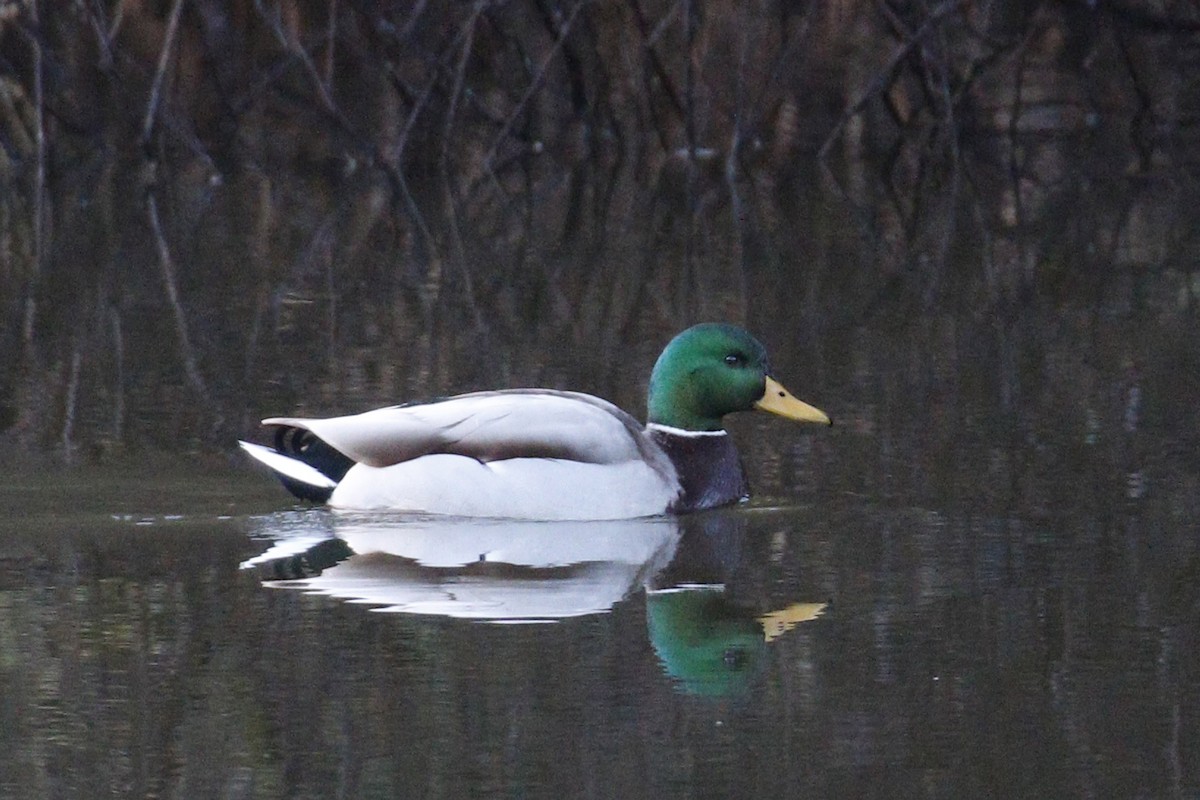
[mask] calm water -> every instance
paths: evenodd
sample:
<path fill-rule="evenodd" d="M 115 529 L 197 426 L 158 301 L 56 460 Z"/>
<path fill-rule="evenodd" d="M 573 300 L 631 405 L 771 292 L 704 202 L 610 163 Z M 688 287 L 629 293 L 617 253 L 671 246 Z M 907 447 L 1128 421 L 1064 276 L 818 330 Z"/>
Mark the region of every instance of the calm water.
<path fill-rule="evenodd" d="M 74 466 L 37 468 L 10 458 L 0 496 L 0 795 L 6 798 L 739 797 L 1197 797 L 1200 792 L 1200 474 L 1197 410 L 1200 351 L 1185 285 L 1166 275 L 1146 301 L 1124 278 L 1099 286 L 1094 297 L 983 312 L 973 308 L 843 316 L 840 302 L 797 318 L 786 304 L 756 310 L 748 322 L 769 343 L 778 377 L 840 421 L 832 430 L 811 431 L 760 415 L 731 421 L 757 496 L 750 506 L 680 519 L 607 524 L 545 525 L 354 517 L 295 507 L 274 481 L 237 457 L 231 435 L 191 436 L 208 414 L 174 384 L 128 393 L 126 447 L 102 447 L 109 417 L 79 416 Z M 291 410 L 354 410 L 409 396 L 495 385 L 550 385 L 594 390 L 636 411 L 667 319 L 648 327 L 572 340 L 553 325 L 489 339 L 469 330 L 425 338 L 416 359 L 432 370 L 411 372 L 404 340 L 333 342 L 354 357 L 313 383 L 214 370 L 229 388 L 263 384 L 246 401 L 248 419 Z M 158 353 L 154 339 L 129 344 L 129 370 Z M 689 322 L 708 314 L 683 302 Z"/>
<path fill-rule="evenodd" d="M 0 529 L 0 795 L 16 798 L 139 797 L 964 797 L 1188 797 L 1200 792 L 1200 633 L 1196 621 L 1200 573 L 1194 520 L 1136 493 L 1061 512 L 995 515 L 983 499 L 921 508 L 831 487 L 801 504 L 760 501 L 748 507 L 674 520 L 544 525 L 356 517 L 290 507 L 265 476 L 234 466 L 187 475 L 168 469 L 27 475 L 0 493 L 8 512 Z M 844 428 L 830 437 L 852 459 L 858 435 Z M 806 434 L 772 426 L 775 435 L 805 441 Z"/>

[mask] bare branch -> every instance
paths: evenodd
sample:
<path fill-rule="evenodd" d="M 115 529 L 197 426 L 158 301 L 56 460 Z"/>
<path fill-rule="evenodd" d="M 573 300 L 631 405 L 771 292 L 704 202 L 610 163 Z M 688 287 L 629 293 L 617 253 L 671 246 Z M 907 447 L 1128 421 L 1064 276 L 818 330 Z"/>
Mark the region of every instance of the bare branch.
<path fill-rule="evenodd" d="M 160 99 L 161 90 L 166 70 L 178 29 L 178 25 L 184 0 L 175 0 L 170 13 L 164 38 L 143 121 L 141 142 L 143 146 L 149 142 Z"/>
<path fill-rule="evenodd" d="M 486 4 L 486 0 L 477 0 L 465 27 L 466 33 L 455 74 L 455 80 L 446 114 L 441 151 L 439 162 L 448 220 L 455 255 L 463 280 L 464 295 L 478 329 L 483 327 L 483 318 L 479 311 L 475 296 L 473 284 L 467 262 L 458 220 L 457 201 L 449 168 L 449 144 L 451 140 L 453 123 L 456 115 L 458 102 L 465 79 L 466 66 L 473 46 L 476 23 Z"/>
<path fill-rule="evenodd" d="M 510 114 L 500 132 L 496 135 L 484 161 L 487 169 L 491 169 L 498 149 L 507 137 L 529 101 L 540 88 L 546 77 L 550 63 L 561 49 L 579 13 L 590 0 L 579 0 L 559 29 L 558 37 L 539 65 L 538 69 L 522 97 Z"/>
<path fill-rule="evenodd" d="M 82 361 L 82 353 L 77 336 L 73 342 L 71 361 L 66 392 L 64 415 L 61 438 L 62 451 L 64 462 L 71 465 L 74 461 L 74 455 L 76 448 L 74 441 L 74 434 Z"/>
<path fill-rule="evenodd" d="M 147 194 L 147 213 L 154 236 L 159 256 L 160 271 L 168 301 L 173 314 L 186 378 L 191 387 L 201 399 L 207 402 L 209 397 L 207 386 L 199 369 L 192 347 L 185 314 L 178 291 L 175 265 L 161 225 L 155 193 L 152 191 Z"/>
<path fill-rule="evenodd" d="M 33 31 L 29 38 L 32 52 L 34 123 L 34 135 L 36 154 L 33 194 L 33 232 L 34 248 L 32 273 L 27 285 L 22 324 L 22 341 L 26 357 L 32 357 L 34 328 L 37 312 L 37 301 L 36 294 L 41 271 L 46 257 L 47 221 L 46 195 L 47 155 L 45 127 L 44 56 L 41 41 L 39 6 L 37 0 L 33 0 L 29 7 Z"/>
<path fill-rule="evenodd" d="M 910 55 L 912 51 L 923 43 L 924 39 L 934 28 L 937 23 L 966 5 L 967 0 L 946 0 L 930 12 L 928 17 L 912 35 L 896 49 L 868 86 L 844 113 L 830 132 L 818 153 L 818 158 L 822 161 L 826 160 L 834 144 L 849 121 L 859 114 L 866 105 L 892 82 L 895 71 L 901 62 Z"/>

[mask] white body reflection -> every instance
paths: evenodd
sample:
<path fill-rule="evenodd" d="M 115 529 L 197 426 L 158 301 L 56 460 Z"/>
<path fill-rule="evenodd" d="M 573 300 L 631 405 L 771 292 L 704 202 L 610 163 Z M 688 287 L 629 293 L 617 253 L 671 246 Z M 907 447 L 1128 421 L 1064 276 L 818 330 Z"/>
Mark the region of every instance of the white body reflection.
<path fill-rule="evenodd" d="M 635 591 L 670 562 L 679 538 L 677 522 L 669 518 L 584 522 L 540 522 L 438 518 L 367 517 L 309 512 L 266 517 L 258 534 L 274 541 L 271 549 L 241 566 L 260 570 L 266 586 L 295 589 L 375 606 L 377 611 L 435 615 L 495 622 L 541 622 L 604 612 Z"/>

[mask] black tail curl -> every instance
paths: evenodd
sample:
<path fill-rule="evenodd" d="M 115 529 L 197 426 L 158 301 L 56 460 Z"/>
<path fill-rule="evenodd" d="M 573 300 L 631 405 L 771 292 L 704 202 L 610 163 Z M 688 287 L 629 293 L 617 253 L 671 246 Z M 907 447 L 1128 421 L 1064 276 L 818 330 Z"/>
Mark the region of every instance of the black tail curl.
<path fill-rule="evenodd" d="M 329 445 L 311 432 L 302 428 L 275 425 L 273 445 L 276 452 L 302 461 L 336 482 L 340 482 L 355 462 L 347 456 Z M 316 503 L 327 502 L 332 492 L 331 488 L 317 487 L 295 480 L 284 475 L 278 475 L 281 482 L 289 492 L 300 499 Z"/>

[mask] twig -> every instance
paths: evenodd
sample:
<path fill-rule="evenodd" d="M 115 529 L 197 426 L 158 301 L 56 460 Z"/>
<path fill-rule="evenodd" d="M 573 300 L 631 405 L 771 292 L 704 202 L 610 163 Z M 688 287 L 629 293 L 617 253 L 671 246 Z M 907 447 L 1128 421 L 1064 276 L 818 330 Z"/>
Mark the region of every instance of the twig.
<path fill-rule="evenodd" d="M 427 0 L 419 0 L 411 12 L 409 18 L 404 27 L 400 32 L 397 38 L 401 41 L 407 40 L 412 34 L 429 1 Z"/>
<path fill-rule="evenodd" d="M 931 308 L 944 277 L 954 234 L 958 221 L 962 166 L 958 137 L 957 122 L 947 54 L 948 46 L 943 32 L 938 30 L 938 57 L 937 69 L 944 112 L 945 134 L 948 138 L 951 160 L 951 187 L 948 193 L 949 203 L 948 213 L 940 215 L 942 228 L 937 257 L 937 262 L 932 278 L 926 286 L 924 299 L 926 308 Z"/>
<path fill-rule="evenodd" d="M 107 38 L 109 42 L 114 41 L 120 30 L 124 17 L 126 4 L 126 0 L 118 0 L 117 7 L 107 32 Z"/>
<path fill-rule="evenodd" d="M 675 13 L 679 1 L 666 13 L 655 30 L 651 31 L 647 20 L 638 0 L 628 0 L 631 9 L 642 40 L 642 48 L 645 52 L 652 72 L 666 94 L 677 114 L 682 117 L 684 113 L 683 103 L 671 77 L 655 49 L 655 43 L 659 35 L 659 30 Z M 663 151 L 668 152 L 672 149 L 668 136 L 662 129 L 662 125 L 658 123 L 657 104 L 651 99 L 648 103 L 648 111 L 655 121 L 655 132 Z M 652 82 L 643 72 L 643 78 L 648 89 Z"/>
<path fill-rule="evenodd" d="M 119 308 L 115 305 L 110 308 L 110 324 L 112 332 L 113 350 L 113 355 L 115 363 L 113 415 L 113 439 L 119 443 L 123 441 L 125 416 L 125 350 L 124 339 Z"/>
<path fill-rule="evenodd" d="M 684 0 L 685 52 L 685 140 L 687 155 L 685 162 L 687 203 L 688 209 L 684 267 L 685 279 L 681 287 L 695 286 L 694 274 L 697 267 L 697 240 L 699 232 L 699 216 L 698 187 L 699 171 L 696 156 L 695 97 L 696 90 L 695 61 L 695 42 L 698 24 L 697 12 L 693 4 L 699 0 Z"/>
<path fill-rule="evenodd" d="M 484 160 L 486 169 L 491 170 L 497 152 L 501 144 L 508 136 L 532 96 L 539 90 L 547 75 L 549 64 L 563 46 L 577 16 L 589 0 L 579 0 L 559 29 L 559 35 L 550 49 L 543 58 L 533 79 L 520 100 L 507 119 L 501 130 L 494 139 Z"/>
<path fill-rule="evenodd" d="M 685 141 L 687 146 L 689 183 L 689 203 L 694 201 L 693 179 L 695 171 L 696 147 L 695 104 L 696 85 L 694 45 L 698 26 L 697 13 L 694 7 L 694 0 L 684 0 L 685 49 Z"/>
<path fill-rule="evenodd" d="M 404 154 L 409 138 L 417 120 L 426 107 L 438 80 L 438 73 L 434 70 L 419 98 L 417 98 L 400 133 L 393 150 L 392 161 L 397 165 L 402 164 Z M 391 64 L 388 69 L 391 71 Z"/>
<path fill-rule="evenodd" d="M 1019 55 L 1014 80 L 1014 93 L 1006 131 L 1009 140 L 1008 175 L 1011 185 L 1015 229 L 1021 234 L 1017 236 L 1021 258 L 1020 289 L 1024 289 L 1027 266 L 1029 260 L 1029 237 L 1024 235 L 1025 219 L 1021 181 L 1022 151 L 1019 145 L 1019 121 L 1023 111 L 1025 74 L 1028 61 L 1028 49 L 1023 42 Z"/>
<path fill-rule="evenodd" d="M 255 5 L 264 21 L 268 23 L 278 43 L 292 56 L 299 60 L 312 80 L 322 105 L 326 111 L 338 118 L 340 123 L 348 130 L 353 130 L 339 108 L 330 91 L 330 87 L 308 52 L 298 39 L 294 40 L 286 34 L 281 25 L 278 14 L 268 14 L 262 6 L 261 0 L 256 0 Z"/>
<path fill-rule="evenodd" d="M 185 374 L 189 384 L 199 397 L 206 402 L 209 396 L 207 387 L 198 367 L 192 348 L 185 315 L 178 292 L 175 266 L 161 226 L 155 194 L 152 190 L 147 196 L 147 212 L 158 250 L 160 269 L 167 297 L 173 313 Z"/>
<path fill-rule="evenodd" d="M 1134 5 L 1114 0 L 1086 0 L 1086 6 L 1106 12 L 1122 22 L 1137 30 L 1151 33 L 1172 34 L 1192 34 L 1200 32 L 1200 21 L 1150 12 Z"/>
<path fill-rule="evenodd" d="M 739 25 L 739 62 L 735 85 L 733 128 L 725 161 L 725 178 L 729 193 L 733 227 L 737 234 L 735 240 L 737 272 L 739 280 L 739 298 L 741 319 L 745 321 L 748 301 L 747 270 L 747 245 L 749 238 L 747 227 L 747 208 L 739 187 L 738 162 L 743 136 L 744 112 L 746 97 L 745 74 L 749 57 L 750 37 L 747 31 L 747 24 Z M 739 10 L 745 23 L 745 6 Z"/>
<path fill-rule="evenodd" d="M 454 82 L 449 99 L 449 104 L 445 116 L 439 163 L 444 174 L 448 172 L 449 150 L 453 125 L 457 114 L 458 105 L 465 80 L 466 65 L 472 51 L 477 20 L 483 10 L 486 0 L 476 0 L 464 27 L 464 38 L 454 75 Z"/>
<path fill-rule="evenodd" d="M 394 192 L 399 195 L 418 230 L 427 249 L 430 260 L 435 263 L 438 259 L 436 241 L 408 185 L 403 169 L 404 154 L 417 121 L 426 108 L 440 77 L 438 70 L 434 68 L 424 89 L 410 111 L 390 156 L 382 161 L 391 180 Z M 410 33 L 425 5 L 423 0 L 414 11 L 400 39 L 405 40 Z M 392 65 L 388 64 L 389 73 L 395 82 L 400 80 Z M 470 32 L 465 26 L 459 33 L 459 37 L 470 36 Z M 435 283 L 441 282 L 439 276 L 433 276 Z M 457 37 L 450 47 L 458 45 Z"/>
<path fill-rule="evenodd" d="M 452 128 L 457 112 L 458 103 L 465 80 L 466 66 L 473 47 L 475 27 L 479 16 L 485 7 L 487 0 L 476 0 L 466 26 L 466 33 L 455 74 L 455 82 L 450 95 L 450 103 L 446 113 L 439 163 L 450 231 L 455 254 L 463 281 L 463 288 L 467 304 L 472 312 L 476 328 L 481 330 L 484 326 L 475 296 L 473 284 L 467 263 L 458 216 L 456 198 L 449 167 L 449 146 L 452 136 Z"/>
<path fill-rule="evenodd" d="M 326 84 L 332 85 L 333 78 L 335 42 L 337 27 L 337 11 L 338 7 L 337 0 L 329 0 L 329 10 L 327 26 L 327 38 L 324 59 L 323 79 Z"/>
<path fill-rule="evenodd" d="M 393 154 L 381 151 L 377 144 L 364 141 L 364 137 L 340 109 L 308 53 L 301 45 L 292 41 L 281 28 L 277 15 L 270 15 L 259 0 L 255 0 L 255 8 L 290 58 L 300 59 L 314 85 L 322 108 L 328 117 L 357 143 L 360 148 L 386 176 L 394 194 L 402 200 L 421 235 L 421 239 L 435 261 L 437 257 L 435 239 L 409 187 L 400 162 L 410 132 L 424 103 L 424 98 L 412 112 Z M 259 83 L 264 87 L 274 81 L 283 72 L 282 68 Z M 426 90 L 426 98 L 434 86 L 436 75 Z"/>
<path fill-rule="evenodd" d="M 73 463 L 75 447 L 73 437 L 82 360 L 82 354 L 77 337 L 73 345 L 70 369 L 67 387 L 62 435 L 63 458 L 68 465 Z"/>
<path fill-rule="evenodd" d="M 925 37 L 941 19 L 957 11 L 966 4 L 967 0 L 945 0 L 930 13 L 928 17 L 909 39 L 899 45 L 876 76 L 858 98 L 844 113 L 833 128 L 820 149 L 818 155 L 819 160 L 824 161 L 828 158 L 829 152 L 845 127 L 874 97 L 888 86 L 898 65 L 917 47 L 921 45 Z"/>
<path fill-rule="evenodd" d="M 88 20 L 91 24 L 100 53 L 98 65 L 102 72 L 109 72 L 114 67 L 114 57 L 112 49 L 112 40 L 104 23 L 105 10 L 98 0 L 92 0 L 88 15 Z M 120 8 L 117 13 L 121 13 Z"/>
<path fill-rule="evenodd" d="M 45 126 L 44 59 L 41 40 L 39 9 L 37 0 L 33 0 L 29 7 L 33 31 L 30 40 L 32 49 L 35 127 L 36 164 L 34 175 L 34 200 L 33 219 L 34 261 L 25 299 L 22 333 L 23 346 L 26 356 L 33 356 L 33 338 L 37 309 L 36 292 L 45 255 L 46 224 L 46 147 Z"/>
<path fill-rule="evenodd" d="M 159 102 L 167 66 L 177 32 L 184 0 L 175 0 L 168 21 L 156 71 L 153 81 L 142 127 L 141 145 L 145 146 L 149 143 Z"/>

